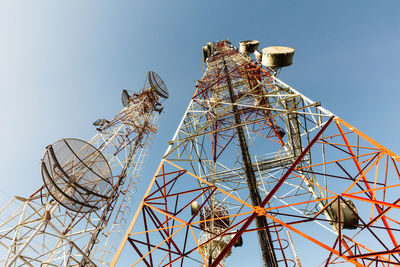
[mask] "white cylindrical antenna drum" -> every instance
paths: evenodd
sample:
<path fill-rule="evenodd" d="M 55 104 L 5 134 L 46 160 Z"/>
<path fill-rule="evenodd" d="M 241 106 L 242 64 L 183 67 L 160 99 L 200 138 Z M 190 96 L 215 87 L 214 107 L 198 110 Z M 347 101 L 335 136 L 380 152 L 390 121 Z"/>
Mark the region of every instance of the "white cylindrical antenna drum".
<path fill-rule="evenodd" d="M 259 45 L 259 41 L 255 40 L 247 40 L 239 42 L 240 46 L 239 48 L 239 52 L 246 54 L 252 54 L 258 49 Z"/>
<path fill-rule="evenodd" d="M 207 42 L 208 55 L 211 56 L 213 52 L 213 50 L 214 48 L 212 43 L 211 42 Z"/>
<path fill-rule="evenodd" d="M 197 201 L 193 201 L 191 204 L 191 215 L 192 215 L 196 214 L 199 209 L 200 206 L 199 205 Z"/>
<path fill-rule="evenodd" d="M 357 229 L 359 224 L 359 221 L 358 212 L 355 205 L 354 204 L 350 199 L 341 199 L 341 202 L 337 199 L 331 203 L 330 207 L 329 207 L 332 214 L 332 219 L 335 220 L 334 225 L 335 223 L 337 229 L 339 229 L 339 225 L 340 225 L 340 229 Z M 340 217 L 340 221 L 339 223 L 339 219 Z"/>
<path fill-rule="evenodd" d="M 293 48 L 280 46 L 274 46 L 270 47 L 264 48 L 262 50 L 262 65 L 269 67 L 274 67 L 278 68 L 281 67 L 290 66 L 292 63 L 293 56 L 295 51 Z"/>
<path fill-rule="evenodd" d="M 210 52 L 207 46 L 208 45 L 202 47 L 203 55 L 203 62 L 206 62 L 210 55 Z"/>

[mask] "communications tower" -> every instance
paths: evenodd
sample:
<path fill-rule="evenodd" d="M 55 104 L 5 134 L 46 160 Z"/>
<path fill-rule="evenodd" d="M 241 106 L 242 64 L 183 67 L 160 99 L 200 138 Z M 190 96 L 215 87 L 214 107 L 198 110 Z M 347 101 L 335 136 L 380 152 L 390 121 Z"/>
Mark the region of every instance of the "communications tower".
<path fill-rule="evenodd" d="M 108 266 L 116 249 L 114 242 L 116 238 L 120 239 L 123 235 L 138 176 L 141 174 L 142 166 L 152 138 L 158 128 L 158 118 L 163 108 L 162 103 L 168 96 L 168 90 L 161 78 L 151 70 L 147 75 L 145 85 L 139 92 L 133 93 L 123 90 L 122 95 L 123 108 L 112 120 L 98 119 L 93 124 L 97 130 L 96 135 L 88 142 L 79 139 L 65 138 L 57 141 L 47 147 L 41 163 L 43 185 L 29 197 L 13 197 L 0 211 L 0 264 L 7 266 Z"/>
<path fill-rule="evenodd" d="M 249 266 L 254 266 L 255 259 L 261 258 L 265 266 L 300 266 L 305 251 L 311 252 L 314 266 L 325 266 L 333 264 L 364 266 L 391 266 L 400 264 L 399 229 L 400 188 L 399 157 L 342 119 L 322 107 L 320 103 L 311 100 L 277 78 L 280 68 L 291 64 L 294 49 L 286 47 L 270 47 L 258 52 L 258 41 L 243 41 L 239 50 L 226 40 L 202 47 L 206 69 L 201 79 L 196 84 L 193 96 L 131 223 L 114 258 L 113 267 L 124 248 L 124 255 L 131 255 L 130 264 L 140 266 L 222 266 L 235 266 L 236 261 L 245 260 Z"/>

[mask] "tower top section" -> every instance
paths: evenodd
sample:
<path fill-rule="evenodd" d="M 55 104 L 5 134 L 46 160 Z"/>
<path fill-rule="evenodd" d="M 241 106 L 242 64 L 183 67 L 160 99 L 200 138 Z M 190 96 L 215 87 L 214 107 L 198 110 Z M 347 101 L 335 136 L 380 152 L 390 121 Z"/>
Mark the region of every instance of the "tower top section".
<path fill-rule="evenodd" d="M 267 47 L 262 49 L 262 52 L 258 51 L 260 42 L 257 40 L 246 40 L 239 42 L 239 49 L 232 45 L 232 43 L 228 40 L 223 40 L 216 43 L 207 42 L 207 45 L 203 46 L 203 62 L 211 62 L 219 58 L 220 55 L 229 55 L 229 52 L 239 53 L 249 58 L 253 58 L 266 67 L 269 68 L 275 72 L 274 70 L 291 65 L 293 61 L 293 58 L 295 50 L 291 47 L 279 46 L 273 46 Z"/>

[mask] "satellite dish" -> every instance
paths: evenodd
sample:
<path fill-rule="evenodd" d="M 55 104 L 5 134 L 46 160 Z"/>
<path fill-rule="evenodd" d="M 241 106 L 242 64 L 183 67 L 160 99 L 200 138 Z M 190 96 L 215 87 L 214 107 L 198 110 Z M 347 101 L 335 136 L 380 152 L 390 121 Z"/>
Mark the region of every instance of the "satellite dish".
<path fill-rule="evenodd" d="M 121 96 L 121 100 L 124 107 L 126 107 L 128 105 L 129 101 L 129 95 L 126 89 L 125 88 L 122 92 Z"/>
<path fill-rule="evenodd" d="M 93 123 L 94 126 L 102 126 L 106 124 L 107 123 L 109 123 L 109 121 L 104 118 L 99 118 L 101 119 L 98 119 L 95 121 Z"/>
<path fill-rule="evenodd" d="M 148 74 L 148 78 L 151 88 L 161 97 L 167 99 L 169 96 L 168 89 L 163 81 L 159 75 L 153 71 L 149 71 Z"/>
<path fill-rule="evenodd" d="M 94 211 L 106 205 L 106 204 L 114 192 L 112 171 L 107 161 L 101 152 L 89 143 L 81 140 L 68 138 L 69 139 L 62 139 L 47 147 L 47 149 L 42 159 L 41 170 L 44 183 L 49 193 L 55 200 L 66 208 L 73 211 L 86 213 Z"/>

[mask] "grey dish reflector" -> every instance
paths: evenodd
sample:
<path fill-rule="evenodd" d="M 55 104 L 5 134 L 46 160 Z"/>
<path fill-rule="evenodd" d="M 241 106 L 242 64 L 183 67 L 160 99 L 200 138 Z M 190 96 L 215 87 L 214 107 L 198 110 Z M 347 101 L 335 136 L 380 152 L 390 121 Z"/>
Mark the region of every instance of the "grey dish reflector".
<path fill-rule="evenodd" d="M 93 123 L 94 126 L 102 126 L 109 122 L 109 121 L 104 118 L 99 118 L 101 119 L 98 119 L 95 121 Z"/>
<path fill-rule="evenodd" d="M 106 159 L 100 151 L 90 144 L 82 140 L 76 139 L 69 138 L 62 139 L 48 146 L 46 151 L 42 159 L 41 170 L 44 183 L 50 195 L 59 203 L 66 208 L 73 211 L 85 213 L 94 211 L 106 205 L 110 198 L 114 192 L 114 183 L 111 169 Z"/>
<path fill-rule="evenodd" d="M 169 97 L 169 94 L 168 89 L 164 82 L 158 74 L 153 71 L 149 71 L 148 74 L 148 80 L 151 87 L 160 97 L 165 98 L 165 99 Z"/>
<path fill-rule="evenodd" d="M 129 95 L 127 91 L 127 90 L 124 89 L 122 92 L 121 97 L 121 101 L 124 107 L 126 107 L 128 105 L 129 101 Z"/>

